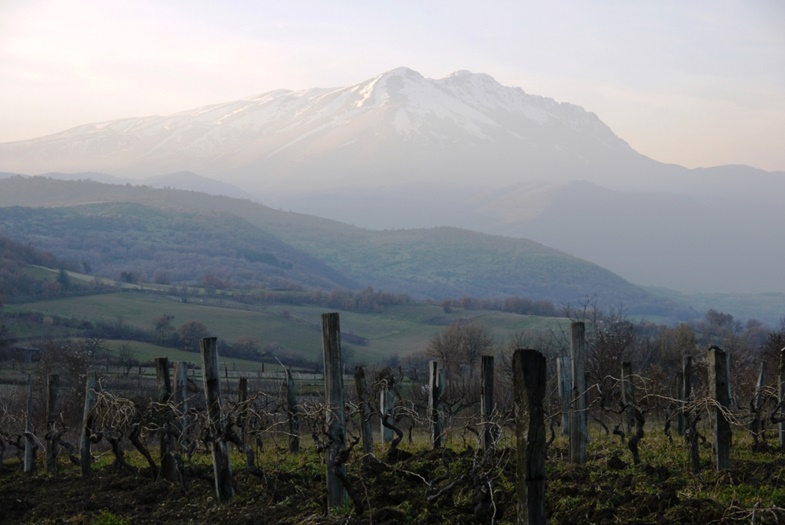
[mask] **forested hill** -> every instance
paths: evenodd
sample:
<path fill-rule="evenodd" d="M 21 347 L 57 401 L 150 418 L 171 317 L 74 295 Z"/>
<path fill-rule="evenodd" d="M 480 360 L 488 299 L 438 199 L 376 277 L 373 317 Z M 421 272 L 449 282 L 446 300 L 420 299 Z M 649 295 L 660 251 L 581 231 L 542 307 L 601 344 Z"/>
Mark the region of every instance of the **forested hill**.
<path fill-rule="evenodd" d="M 307 215 L 275 210 L 251 201 L 171 189 L 157 189 L 141 186 L 104 184 L 91 181 L 67 181 L 36 177 L 12 177 L 0 180 L 0 233 L 19 242 L 29 243 L 84 266 L 96 274 L 119 279 L 122 274 L 143 280 L 190 284 L 209 278 L 218 284 L 270 286 L 298 286 L 306 289 L 363 288 L 368 286 L 422 298 L 520 296 L 573 305 L 591 296 L 604 306 L 623 305 L 629 313 L 677 316 L 687 313 L 598 266 L 528 240 L 482 234 L 454 228 L 373 231 Z"/>

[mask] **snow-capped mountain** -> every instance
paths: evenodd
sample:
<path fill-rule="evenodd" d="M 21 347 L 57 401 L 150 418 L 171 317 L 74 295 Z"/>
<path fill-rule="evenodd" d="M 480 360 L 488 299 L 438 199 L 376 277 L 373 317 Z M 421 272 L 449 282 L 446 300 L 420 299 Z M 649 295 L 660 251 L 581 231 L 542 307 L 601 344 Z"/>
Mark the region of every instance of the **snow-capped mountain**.
<path fill-rule="evenodd" d="M 400 67 L 354 86 L 293 91 L 279 90 L 236 101 L 207 106 L 170 115 L 135 118 L 83 125 L 57 134 L 26 141 L 0 144 L 0 169 L 30 173 L 53 171 L 98 171 L 136 177 L 187 170 L 233 182 L 278 189 L 294 184 L 321 188 L 338 185 L 372 185 L 393 176 L 395 181 L 466 182 L 489 177 L 500 184 L 518 182 L 523 174 L 562 179 L 598 177 L 646 162 L 596 116 L 577 106 L 527 94 L 520 88 L 503 86 L 487 75 L 460 71 L 441 79 L 429 79 L 410 69 Z"/>
<path fill-rule="evenodd" d="M 526 237 L 602 265 L 635 283 L 706 292 L 785 292 L 780 262 L 785 259 L 785 244 L 776 241 L 776 230 L 785 220 L 781 197 L 785 192 L 785 173 L 768 173 L 741 165 L 692 170 L 658 162 L 637 153 L 592 113 L 577 106 L 526 93 L 518 87 L 503 86 L 487 75 L 460 71 L 441 79 L 429 79 L 407 68 L 398 68 L 353 86 L 295 91 L 279 90 L 231 102 L 212 105 L 170 115 L 127 119 L 85 125 L 34 140 L 0 144 L 0 171 L 32 174 L 52 172 L 102 172 L 143 182 L 146 176 L 189 171 L 238 186 L 268 205 L 373 228 L 456 226 L 489 233 Z M 208 187 L 192 176 L 149 183 L 192 189 Z M 228 187 L 205 190 L 227 194 Z"/>

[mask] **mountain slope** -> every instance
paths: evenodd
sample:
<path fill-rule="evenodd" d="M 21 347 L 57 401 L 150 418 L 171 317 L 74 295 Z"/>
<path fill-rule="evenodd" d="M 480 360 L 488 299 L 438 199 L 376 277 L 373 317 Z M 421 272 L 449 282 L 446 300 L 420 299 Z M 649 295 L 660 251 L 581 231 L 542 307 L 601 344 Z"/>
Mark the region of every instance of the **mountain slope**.
<path fill-rule="evenodd" d="M 250 201 L 183 191 L 112 185 L 90 182 L 18 177 L 0 180 L 0 233 L 21 242 L 30 242 L 59 254 L 101 261 L 101 243 L 124 244 L 126 257 L 118 262 L 124 268 L 143 265 L 142 260 L 158 262 L 176 260 L 193 275 L 208 271 L 223 277 L 221 266 L 234 269 L 240 246 L 273 255 L 280 264 L 269 269 L 270 274 L 257 278 L 260 285 L 270 276 L 312 287 L 330 288 L 330 283 L 353 288 L 374 287 L 423 298 L 523 296 L 573 304 L 593 295 L 603 305 L 623 304 L 633 313 L 673 313 L 674 304 L 659 299 L 602 268 L 531 241 L 477 233 L 454 228 L 372 231 L 310 216 L 277 211 Z M 295 270 L 306 271 L 298 262 L 308 259 L 310 272 L 295 276 Z M 201 254 L 207 247 L 222 246 L 220 253 Z M 227 258 L 226 262 L 203 260 L 208 255 Z M 230 278 L 238 282 L 242 273 L 234 271 Z M 167 268 L 174 279 L 175 268 Z M 183 257 L 173 259 L 175 253 L 182 253 Z"/>

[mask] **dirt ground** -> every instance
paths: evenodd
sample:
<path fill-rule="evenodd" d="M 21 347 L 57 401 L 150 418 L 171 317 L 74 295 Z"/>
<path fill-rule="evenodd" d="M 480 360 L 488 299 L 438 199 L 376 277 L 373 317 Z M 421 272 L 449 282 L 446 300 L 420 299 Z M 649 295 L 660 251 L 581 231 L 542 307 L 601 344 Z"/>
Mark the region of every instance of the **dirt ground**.
<path fill-rule="evenodd" d="M 459 452 L 449 450 L 404 452 L 394 459 L 357 458 L 348 468 L 353 500 L 327 517 L 325 479 L 317 459 L 301 468 L 268 468 L 264 480 L 239 467 L 235 472 L 236 496 L 228 502 L 216 502 L 210 465 L 187 467 L 187 486 L 155 479 L 148 469 L 133 473 L 114 469 L 111 465 L 94 469 L 92 476 L 83 480 L 77 467 L 68 464 L 58 476 L 23 474 L 15 459 L 0 466 L 0 523 L 112 525 L 137 524 L 386 524 L 422 523 L 426 524 L 515 523 L 514 456 L 509 448 L 484 459 L 472 448 Z M 579 466 L 557 459 L 549 461 L 546 510 L 549 524 L 615 523 L 636 524 L 690 523 L 699 524 L 750 523 L 750 511 L 720 503 L 695 491 L 695 478 L 672 468 L 647 464 L 632 466 L 616 453 L 595 455 L 588 464 Z M 739 489 L 769 482 L 773 473 L 782 471 L 782 459 L 778 465 L 750 475 L 747 467 L 704 482 L 708 484 L 726 483 Z M 785 514 L 760 509 L 756 523 L 785 522 Z M 746 476 L 742 484 L 732 479 Z"/>

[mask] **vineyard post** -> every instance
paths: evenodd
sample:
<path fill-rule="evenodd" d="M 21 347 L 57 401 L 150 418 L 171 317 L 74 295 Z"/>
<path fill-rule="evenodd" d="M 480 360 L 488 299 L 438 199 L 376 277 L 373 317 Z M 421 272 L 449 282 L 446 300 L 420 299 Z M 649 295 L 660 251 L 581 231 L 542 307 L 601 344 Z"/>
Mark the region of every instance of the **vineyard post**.
<path fill-rule="evenodd" d="M 684 407 L 690 403 L 692 395 L 692 374 L 693 356 L 684 356 L 682 364 L 683 388 L 682 395 L 681 393 L 682 405 L 681 413 L 683 416 L 685 412 Z M 689 441 L 691 436 L 687 436 L 686 432 L 689 422 L 685 420 L 685 438 Z"/>
<path fill-rule="evenodd" d="M 297 402 L 295 383 L 293 376 L 290 369 L 285 368 L 287 395 L 287 414 L 289 426 L 289 448 L 291 454 L 299 454 L 299 406 Z"/>
<path fill-rule="evenodd" d="M 91 469 L 91 435 L 93 430 L 94 418 L 93 410 L 96 404 L 97 398 L 97 391 L 98 385 L 96 372 L 92 371 L 87 374 L 85 389 L 85 398 L 82 425 L 80 437 L 80 464 L 82 477 L 89 477 Z"/>
<path fill-rule="evenodd" d="M 547 447 L 543 403 L 545 395 L 547 378 L 545 357 L 539 351 L 516 349 L 513 356 L 513 377 L 516 443 L 516 492 L 517 524 L 536 525 L 545 524 L 545 456 Z"/>
<path fill-rule="evenodd" d="M 25 425 L 25 447 L 23 469 L 25 473 L 35 473 L 35 450 L 36 444 L 34 440 L 32 419 L 33 415 L 33 382 L 32 375 L 28 373 L 28 393 L 26 402 Z"/>
<path fill-rule="evenodd" d="M 232 498 L 234 494 L 231 469 L 229 458 L 229 451 L 226 443 L 221 437 L 224 430 L 224 424 L 221 404 L 220 381 L 220 375 L 218 362 L 217 337 L 207 337 L 200 340 L 203 368 L 203 379 L 207 408 L 208 423 L 212 440 L 212 455 L 216 493 L 218 500 L 227 500 Z"/>
<path fill-rule="evenodd" d="M 683 370 L 677 373 L 676 380 L 676 391 L 677 407 L 684 407 L 684 398 L 683 394 L 684 390 L 684 373 Z M 685 430 L 685 423 L 683 410 L 679 409 L 677 416 L 677 432 L 679 435 L 683 435 Z"/>
<path fill-rule="evenodd" d="M 699 473 L 700 469 L 699 447 L 697 427 L 698 415 L 695 407 L 690 405 L 692 398 L 692 390 L 693 358 L 690 356 L 684 356 L 682 364 L 683 370 L 682 374 L 683 378 L 682 404 L 679 412 L 684 416 L 684 437 L 689 449 L 689 457 L 695 474 Z"/>
<path fill-rule="evenodd" d="M 587 426 L 586 407 L 586 379 L 584 371 L 585 347 L 585 326 L 583 322 L 571 322 L 571 331 L 570 350 L 571 354 L 572 404 L 570 412 L 570 432 L 569 436 L 570 452 L 570 459 L 571 463 L 583 464 L 586 460 Z"/>
<path fill-rule="evenodd" d="M 780 408 L 779 410 L 782 411 L 782 407 L 785 407 L 785 348 L 780 350 L 779 373 L 778 382 L 779 380 L 778 397 L 778 401 Z M 779 444 L 781 448 L 785 448 L 785 418 L 780 417 L 782 419 L 778 424 Z"/>
<path fill-rule="evenodd" d="M 766 363 L 762 361 L 760 364 L 759 376 L 757 381 L 752 405 L 753 411 L 753 420 L 751 423 L 750 427 L 753 434 L 754 444 L 756 447 L 761 436 L 761 414 L 763 390 L 766 382 Z"/>
<path fill-rule="evenodd" d="M 428 411 L 431 429 L 431 442 L 434 449 L 442 447 L 444 440 L 443 423 L 440 417 L 439 408 L 441 389 L 439 369 L 437 361 L 429 361 L 429 396 Z"/>
<path fill-rule="evenodd" d="M 179 413 L 177 421 L 177 432 L 181 437 L 189 426 L 187 385 L 188 379 L 188 362 L 184 361 L 176 361 L 174 368 L 174 386 L 173 399 Z"/>
<path fill-rule="evenodd" d="M 184 415 L 187 410 L 187 392 L 188 370 L 188 362 L 182 361 L 175 362 L 174 371 L 174 386 L 173 399 L 179 411 Z"/>
<path fill-rule="evenodd" d="M 368 454 L 373 453 L 373 439 L 371 419 L 371 409 L 370 404 L 367 398 L 368 394 L 364 368 L 358 364 L 355 368 L 354 378 L 356 391 L 360 407 L 362 447 L 364 454 Z"/>
<path fill-rule="evenodd" d="M 57 473 L 57 459 L 58 453 L 57 449 L 56 428 L 59 413 L 58 408 L 59 401 L 60 379 L 59 374 L 49 373 L 47 380 L 47 431 L 46 460 L 46 470 L 48 474 L 53 475 Z"/>
<path fill-rule="evenodd" d="M 631 362 L 626 361 L 622 363 L 621 375 L 622 399 L 624 407 L 626 429 L 627 435 L 631 434 L 633 428 L 635 427 L 636 423 L 634 409 L 635 397 L 634 386 L 631 379 L 632 373 L 632 367 Z"/>
<path fill-rule="evenodd" d="M 386 380 L 380 390 L 380 405 L 382 413 L 380 429 L 383 443 L 390 443 L 393 439 L 393 430 L 385 426 L 384 423 L 385 418 L 388 417 L 394 422 L 394 415 L 397 398 L 395 390 L 390 388 L 390 385 Z"/>
<path fill-rule="evenodd" d="M 171 408 L 169 404 L 172 399 L 172 387 L 169 372 L 169 362 L 167 357 L 156 357 L 155 361 L 156 375 L 158 387 L 158 401 L 160 405 L 160 411 L 162 419 L 159 431 L 160 461 L 161 469 L 158 475 L 163 479 L 175 482 L 179 480 L 179 476 L 175 459 L 176 447 L 171 431 Z"/>
<path fill-rule="evenodd" d="M 564 435 L 569 435 L 570 407 L 570 403 L 572 392 L 571 367 L 571 361 L 569 356 L 561 356 L 556 359 L 557 369 L 557 375 L 559 383 L 559 396 L 561 404 L 561 433 Z"/>
<path fill-rule="evenodd" d="M 246 432 L 248 408 L 248 382 L 246 377 L 239 377 L 238 394 L 238 402 L 239 408 L 238 421 L 238 425 L 240 428 L 241 436 L 241 440 L 244 444 L 246 440 Z"/>
<path fill-rule="evenodd" d="M 328 441 L 326 453 L 326 475 L 328 512 L 342 505 L 346 500 L 347 495 L 341 479 L 345 479 L 346 473 L 346 465 L 339 459 L 346 443 L 343 372 L 341 349 L 339 313 L 334 312 L 321 315 L 323 343 L 325 388 L 327 406 L 326 415 L 326 422 Z"/>
<path fill-rule="evenodd" d="M 493 394 L 494 388 L 494 357 L 489 355 L 483 355 L 481 362 L 481 401 L 482 445 L 483 451 L 487 453 L 494 447 L 494 429 L 491 422 L 494 409 L 494 398 Z"/>
<path fill-rule="evenodd" d="M 730 469 L 730 447 L 731 431 L 729 423 L 723 411 L 729 408 L 729 394 L 726 353 L 719 347 L 713 346 L 709 349 L 707 358 L 708 366 L 709 397 L 716 402 L 710 411 L 712 439 L 712 460 L 717 471 Z"/>

